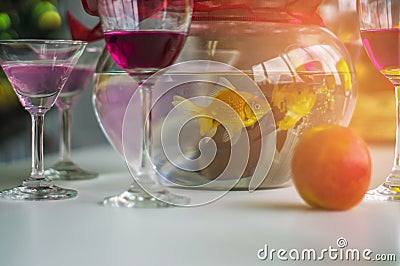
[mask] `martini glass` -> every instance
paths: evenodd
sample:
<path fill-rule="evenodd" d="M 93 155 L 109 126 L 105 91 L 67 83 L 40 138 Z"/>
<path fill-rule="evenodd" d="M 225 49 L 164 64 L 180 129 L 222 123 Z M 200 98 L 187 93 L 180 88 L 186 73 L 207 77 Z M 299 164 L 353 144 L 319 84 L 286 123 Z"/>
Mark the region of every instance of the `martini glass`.
<path fill-rule="evenodd" d="M 190 202 L 188 198 L 173 194 L 159 183 L 156 171 L 150 161 L 152 141 L 151 130 L 151 115 L 150 108 L 152 99 L 152 82 L 144 82 L 155 72 L 172 64 L 178 56 L 185 42 L 190 23 L 192 7 L 192 0 L 157 0 L 153 1 L 121 0 L 98 0 L 98 8 L 107 48 L 111 56 L 117 64 L 133 78 L 132 86 L 137 84 L 140 91 L 141 101 L 139 111 L 143 114 L 138 124 L 141 128 L 141 155 L 138 165 L 134 165 L 130 168 L 135 182 L 128 190 L 117 196 L 106 198 L 103 203 L 107 205 L 129 207 L 166 207 L 172 205 L 184 205 Z M 142 184 L 146 184 L 145 191 Z"/>
<path fill-rule="evenodd" d="M 400 94 L 400 21 L 400 0 L 358 0 L 357 7 L 360 24 L 360 31 L 364 47 L 374 65 L 393 85 L 395 90 L 396 104 L 397 111 L 396 116 L 397 121 L 396 126 L 396 140 L 393 166 L 384 183 L 374 189 L 367 191 L 365 198 L 367 199 L 391 201 L 400 201 Z"/>
<path fill-rule="evenodd" d="M 84 89 L 87 88 L 93 77 L 97 62 L 103 49 L 98 46 L 90 46 L 88 45 L 79 59 L 72 71 L 69 78 L 57 98 L 55 104 L 59 112 L 60 122 L 60 158 L 55 164 L 45 171 L 45 176 L 51 179 L 66 180 L 85 180 L 94 178 L 98 176 L 98 173 L 81 169 L 71 158 L 71 128 L 72 110 Z"/>
<path fill-rule="evenodd" d="M 72 198 L 78 194 L 75 190 L 61 188 L 54 185 L 52 181 L 45 177 L 44 173 L 43 150 L 43 129 L 44 117 L 46 113 L 53 105 L 72 70 L 86 46 L 86 42 L 76 41 L 50 40 L 11 40 L 7 41 L 0 41 L 0 64 L 13 87 L 23 107 L 28 111 L 31 116 L 32 122 L 32 170 L 30 175 L 20 186 L 2 191 L 0 193 L 1 198 L 16 200 L 54 200 Z"/>

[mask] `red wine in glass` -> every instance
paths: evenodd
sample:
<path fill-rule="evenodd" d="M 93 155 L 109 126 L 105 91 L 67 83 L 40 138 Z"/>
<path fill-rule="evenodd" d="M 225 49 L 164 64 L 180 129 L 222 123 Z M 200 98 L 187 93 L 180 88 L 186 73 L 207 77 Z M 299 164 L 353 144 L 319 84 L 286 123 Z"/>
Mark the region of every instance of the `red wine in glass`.
<path fill-rule="evenodd" d="M 361 30 L 361 35 L 363 44 L 366 50 L 369 55 L 371 60 L 377 69 L 381 71 L 385 75 L 390 75 L 392 71 L 397 71 L 397 76 L 400 68 L 400 28 L 392 28 L 390 29 L 381 29 Z"/>
<path fill-rule="evenodd" d="M 140 31 L 110 31 L 104 33 L 107 48 L 113 58 L 120 67 L 128 71 L 128 72 L 140 69 L 151 69 L 155 70 L 166 67 L 172 64 L 179 54 L 185 42 L 186 34 L 181 32 L 144 30 Z"/>

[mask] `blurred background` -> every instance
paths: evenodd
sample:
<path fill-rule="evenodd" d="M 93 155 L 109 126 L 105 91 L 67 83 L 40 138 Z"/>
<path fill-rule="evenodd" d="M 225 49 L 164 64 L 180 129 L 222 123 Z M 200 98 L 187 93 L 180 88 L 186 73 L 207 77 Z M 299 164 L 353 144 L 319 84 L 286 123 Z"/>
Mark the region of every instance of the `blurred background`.
<path fill-rule="evenodd" d="M 391 84 L 373 67 L 362 47 L 358 30 L 358 20 L 356 12 L 356 0 L 324 0 L 319 8 L 319 14 L 323 19 L 326 27 L 339 37 L 347 47 L 355 66 L 358 82 L 358 98 L 355 112 L 350 125 L 356 131 L 368 142 L 390 143 L 394 141 L 395 129 L 395 102 Z M 36 38 L 47 39 L 71 39 L 68 23 L 66 17 L 66 12 L 70 11 L 77 19 L 90 28 L 98 23 L 98 18 L 90 16 L 84 12 L 80 0 L 1 0 L 0 11 L 0 39 Z M 30 122 L 29 114 L 22 108 L 2 71 L 0 69 L 0 163 L 6 163 L 11 161 L 30 157 Z M 107 143 L 95 118 L 91 98 L 91 88 L 87 88 L 82 95 L 73 110 L 72 129 L 72 149 Z M 45 153 L 58 153 L 58 148 L 59 121 L 56 107 L 52 109 L 46 114 L 45 131 Z"/>

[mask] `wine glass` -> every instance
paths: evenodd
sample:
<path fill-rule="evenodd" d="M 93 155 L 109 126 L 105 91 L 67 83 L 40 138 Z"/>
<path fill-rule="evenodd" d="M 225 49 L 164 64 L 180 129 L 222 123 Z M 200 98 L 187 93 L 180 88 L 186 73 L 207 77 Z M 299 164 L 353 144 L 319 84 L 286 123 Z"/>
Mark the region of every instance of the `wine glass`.
<path fill-rule="evenodd" d="M 9 80 L 23 107 L 30 113 L 32 121 L 32 170 L 29 178 L 25 179 L 21 186 L 1 191 L 0 196 L 2 198 L 16 200 L 54 200 L 72 198 L 78 194 L 75 190 L 61 188 L 54 185 L 52 181 L 44 176 L 43 148 L 43 129 L 44 117 L 46 113 L 53 105 L 66 81 L 84 49 L 87 43 L 80 41 L 48 40 L 9 40 L 7 41 L 0 41 L 0 64 Z"/>
<path fill-rule="evenodd" d="M 142 127 L 141 136 L 141 156 L 139 165 L 135 165 L 133 175 L 135 183 L 126 191 L 119 195 L 107 198 L 102 202 L 107 205 L 130 207 L 164 207 L 172 205 L 184 205 L 189 202 L 189 198 L 173 194 L 160 184 L 155 170 L 149 160 L 152 140 L 150 124 L 151 115 L 147 116 L 152 100 L 152 82 L 144 82 L 155 72 L 172 64 L 178 56 L 185 42 L 190 23 L 193 0 L 166 0 L 148 1 L 126 0 L 98 0 L 98 10 L 101 20 L 107 49 L 115 62 L 135 80 L 132 85 L 136 82 L 139 86 L 141 102 L 140 110 L 143 116 L 137 125 Z M 145 182 L 146 191 L 141 187 Z"/>
<path fill-rule="evenodd" d="M 371 60 L 375 67 L 393 84 L 395 91 L 397 113 L 395 155 L 393 166 L 391 171 L 386 178 L 386 181 L 378 187 L 367 192 L 365 198 L 377 200 L 396 201 L 400 201 L 400 105 L 400 50 L 399 46 L 400 34 L 400 1 L 396 0 L 358 0 L 357 7 L 360 24 L 360 31 L 363 45 Z"/>
<path fill-rule="evenodd" d="M 71 160 L 71 128 L 72 110 L 84 89 L 88 86 L 91 81 L 100 55 L 103 49 L 97 45 L 90 45 L 88 44 L 71 73 L 69 78 L 57 98 L 55 104 L 59 112 L 60 124 L 60 157 L 58 161 L 48 169 L 45 172 L 46 177 L 51 179 L 66 180 L 82 180 L 91 179 L 97 177 L 98 173 L 93 172 L 82 169 L 75 163 Z"/>

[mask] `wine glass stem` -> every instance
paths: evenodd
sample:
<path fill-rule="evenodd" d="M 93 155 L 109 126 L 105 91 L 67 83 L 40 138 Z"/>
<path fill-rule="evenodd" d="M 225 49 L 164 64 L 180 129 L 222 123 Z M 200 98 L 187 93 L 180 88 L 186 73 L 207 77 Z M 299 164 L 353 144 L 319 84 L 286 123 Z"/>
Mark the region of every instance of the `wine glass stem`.
<path fill-rule="evenodd" d="M 400 149 L 400 97 L 400 88 L 399 84 L 394 83 L 395 92 L 396 104 L 396 136 L 395 153 L 393 165 L 392 170 L 388 177 L 387 176 L 386 184 L 392 186 L 400 187 L 400 153 L 399 155 Z"/>
<path fill-rule="evenodd" d="M 31 114 L 32 124 L 32 164 L 31 179 L 36 180 L 40 179 L 44 179 L 44 175 L 43 152 L 43 133 L 44 117 L 44 113 L 35 113 Z"/>
<path fill-rule="evenodd" d="M 72 116 L 71 118 L 71 110 L 67 108 L 68 109 L 61 109 L 59 110 L 60 120 L 61 121 L 60 126 L 60 156 L 62 161 L 70 161 L 71 159 L 71 131 L 70 129 Z"/>
<path fill-rule="evenodd" d="M 145 174 L 151 165 L 148 159 L 151 155 L 152 138 L 151 125 L 151 114 L 152 94 L 151 88 L 144 86 L 140 86 L 140 92 L 142 108 L 142 131 L 143 129 L 142 136 L 142 140 L 141 163 L 141 172 Z"/>

